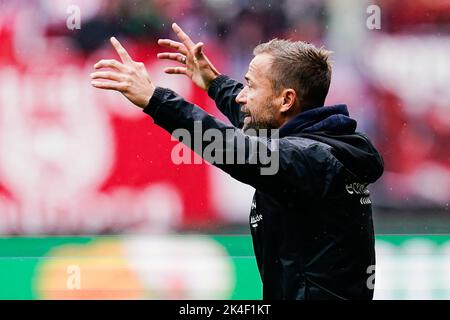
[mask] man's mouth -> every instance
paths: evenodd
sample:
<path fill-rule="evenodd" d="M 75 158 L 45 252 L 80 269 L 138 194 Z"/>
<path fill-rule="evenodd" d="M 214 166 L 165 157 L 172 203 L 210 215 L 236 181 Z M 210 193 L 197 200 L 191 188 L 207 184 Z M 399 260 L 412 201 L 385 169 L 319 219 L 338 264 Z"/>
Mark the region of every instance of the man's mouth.
<path fill-rule="evenodd" d="M 250 113 L 243 110 L 242 111 L 244 114 L 244 124 L 249 124 L 251 122 L 252 118 Z"/>

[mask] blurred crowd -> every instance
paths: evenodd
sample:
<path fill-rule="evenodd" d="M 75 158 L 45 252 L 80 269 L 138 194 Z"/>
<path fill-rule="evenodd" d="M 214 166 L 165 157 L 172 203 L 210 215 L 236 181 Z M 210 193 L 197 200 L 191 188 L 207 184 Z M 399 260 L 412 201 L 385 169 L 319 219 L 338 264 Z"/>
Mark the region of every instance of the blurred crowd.
<path fill-rule="evenodd" d="M 385 32 L 396 33 L 407 33 L 450 34 L 450 1 L 446 0 L 427 0 L 405 1 L 400 2 L 397 0 L 380 0 L 375 1 L 383 10 L 383 28 Z"/>
<path fill-rule="evenodd" d="M 11 18 L 11 14 L 22 12 L 22 20 L 33 21 L 28 31 L 26 22 L 17 26 L 25 31 L 21 33 L 27 37 L 37 32 L 36 26 L 40 26 L 41 32 L 50 37 L 65 37 L 82 54 L 88 55 L 104 45 L 106 40 L 113 35 L 155 44 L 158 38 L 174 37 L 171 27 L 172 22 L 176 22 L 186 30 L 195 41 L 203 41 L 208 45 L 214 44 L 226 51 L 226 55 L 234 57 L 230 72 L 232 74 L 242 73 L 242 67 L 247 64 L 253 48 L 258 44 L 276 37 L 284 37 L 304 40 L 310 42 L 321 43 L 326 33 L 328 15 L 325 0 L 303 0 L 299 6 L 299 0 L 123 0 L 97 0 L 57 1 L 43 0 L 37 1 L 21 0 L 17 1 L 1 0 L 0 18 L 4 19 Z M 74 2 L 80 7 L 81 30 L 69 30 L 66 26 L 66 20 L 69 14 L 66 10 Z"/>
<path fill-rule="evenodd" d="M 297 0 L 284 0 L 280 1 L 266 0 L 262 1 L 254 0 L 137 0 L 130 1 L 124 0 L 95 0 L 98 4 L 96 13 L 83 23 L 83 27 L 76 38 L 80 47 L 84 50 L 91 50 L 101 45 L 103 40 L 113 34 L 121 34 L 125 36 L 149 40 L 155 40 L 159 37 L 171 35 L 170 24 L 175 21 L 184 27 L 193 37 L 220 42 L 232 50 L 243 49 L 276 36 L 281 37 L 295 37 L 296 30 L 302 30 L 302 37 L 312 40 L 323 37 L 327 16 L 324 1 L 311 0 L 303 1 L 300 7 Z"/>

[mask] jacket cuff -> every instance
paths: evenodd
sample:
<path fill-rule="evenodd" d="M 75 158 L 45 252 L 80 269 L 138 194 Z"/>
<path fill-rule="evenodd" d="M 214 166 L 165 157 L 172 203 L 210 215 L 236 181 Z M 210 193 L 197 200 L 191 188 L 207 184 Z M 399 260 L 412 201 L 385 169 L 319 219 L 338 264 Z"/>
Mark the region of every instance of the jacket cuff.
<path fill-rule="evenodd" d="M 220 75 L 212 81 L 208 89 L 208 94 L 210 98 L 215 99 L 216 96 L 221 88 L 221 86 L 227 81 L 231 79 L 228 76 L 224 75 Z"/>
<path fill-rule="evenodd" d="M 165 94 L 167 93 L 168 89 L 160 87 L 156 87 L 156 88 L 150 100 L 148 105 L 143 109 L 143 112 L 149 115 L 153 118 L 157 113 L 161 105 L 165 99 Z"/>

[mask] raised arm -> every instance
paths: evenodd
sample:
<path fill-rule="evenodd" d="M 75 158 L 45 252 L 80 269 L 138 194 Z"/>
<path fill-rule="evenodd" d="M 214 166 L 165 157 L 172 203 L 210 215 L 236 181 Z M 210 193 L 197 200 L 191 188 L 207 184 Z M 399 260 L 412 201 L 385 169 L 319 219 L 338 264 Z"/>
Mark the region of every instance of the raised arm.
<path fill-rule="evenodd" d="M 176 137 L 176 130 L 181 129 L 194 139 L 193 144 L 186 141 L 181 141 L 192 149 L 206 160 L 229 174 L 236 179 L 263 191 L 287 193 L 301 188 L 305 196 L 313 196 L 312 190 L 316 190 L 321 182 L 320 173 L 305 153 L 287 139 L 280 139 L 272 137 L 250 136 L 235 127 L 227 125 L 198 107 L 186 101 L 171 90 L 154 86 L 143 64 L 133 61 L 127 52 L 116 39 L 112 37 L 111 41 L 123 62 L 113 60 L 102 60 L 95 65 L 96 70 L 108 68 L 112 71 L 98 71 L 91 74 L 92 85 L 97 88 L 121 92 L 126 97 L 134 104 L 142 109 L 154 119 L 155 123 Z M 274 191 L 273 185 L 281 186 Z"/>
<path fill-rule="evenodd" d="M 240 83 L 224 75 L 221 75 L 214 80 L 208 90 L 208 95 L 215 101 L 216 105 L 219 109 L 230 121 L 233 125 L 238 128 L 242 128 L 244 123 L 245 114 L 241 111 L 241 107 L 236 101 L 237 96 L 244 86 Z"/>
<path fill-rule="evenodd" d="M 273 137 L 250 136 L 245 134 L 241 130 L 226 124 L 214 117 L 195 105 L 188 102 L 170 89 L 157 87 L 148 105 L 143 111 L 153 118 L 155 123 L 181 141 L 208 162 L 228 173 L 234 178 L 255 188 L 272 194 L 277 192 L 286 194 L 300 190 L 302 195 L 313 197 L 317 195 L 312 192 L 320 189 L 322 173 L 305 152 L 292 143 L 289 139 L 280 139 Z M 185 135 L 191 138 L 185 140 Z M 274 189 L 274 185 L 280 186 Z"/>

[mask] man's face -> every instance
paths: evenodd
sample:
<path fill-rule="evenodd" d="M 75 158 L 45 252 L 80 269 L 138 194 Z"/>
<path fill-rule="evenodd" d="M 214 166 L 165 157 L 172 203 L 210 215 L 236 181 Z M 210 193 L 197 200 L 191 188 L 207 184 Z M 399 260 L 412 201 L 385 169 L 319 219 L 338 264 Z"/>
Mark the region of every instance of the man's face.
<path fill-rule="evenodd" d="M 249 66 L 249 69 L 245 77 L 247 81 L 247 85 L 243 89 L 236 98 L 236 102 L 242 106 L 241 110 L 246 114 L 243 129 L 245 131 L 249 129 L 271 129 L 278 128 L 280 124 L 276 121 L 279 112 L 278 110 L 280 106 L 277 105 L 276 100 L 277 96 L 274 94 L 271 83 L 268 76 L 270 73 L 272 58 L 269 54 L 261 54 L 254 57 Z"/>

